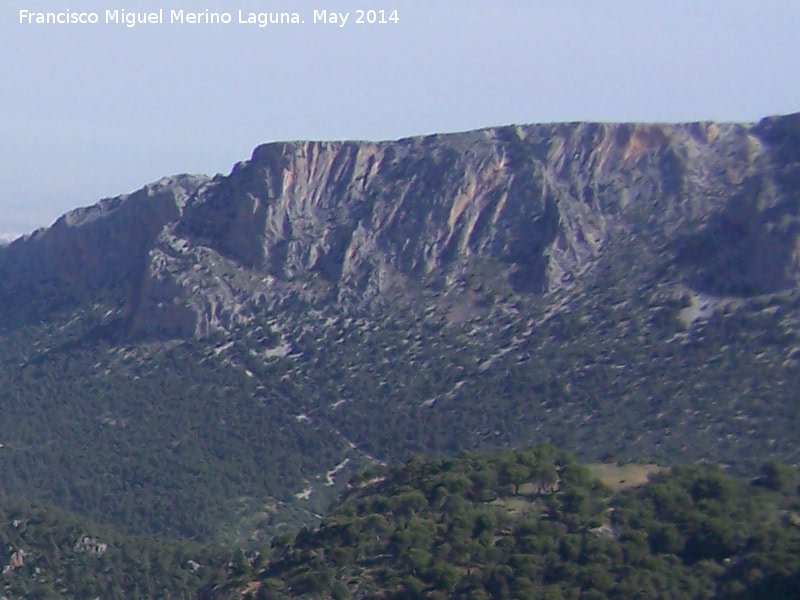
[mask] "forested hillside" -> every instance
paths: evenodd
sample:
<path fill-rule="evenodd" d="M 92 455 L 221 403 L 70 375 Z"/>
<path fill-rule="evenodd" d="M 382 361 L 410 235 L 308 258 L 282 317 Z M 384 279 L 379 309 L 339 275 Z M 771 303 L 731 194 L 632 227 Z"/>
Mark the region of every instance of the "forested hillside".
<path fill-rule="evenodd" d="M 10 600 L 55 599 L 164 600 L 190 600 L 196 598 L 198 591 L 224 575 L 230 551 L 195 544 L 161 541 L 151 537 L 126 536 L 106 525 L 101 525 L 51 506 L 36 505 L 2 496 L 0 500 L 0 597 Z"/>
<path fill-rule="evenodd" d="M 706 464 L 662 470 L 645 483 L 617 481 L 615 490 L 594 478 L 606 465 L 588 467 L 546 445 L 515 451 L 507 450 L 437 459 L 416 458 L 402 467 L 363 474 L 344 501 L 315 529 L 303 529 L 295 536 L 280 536 L 259 554 L 250 554 L 232 569 L 229 583 L 209 589 L 203 598 L 282 599 L 286 598 L 465 599 L 664 599 L 795 599 L 800 588 L 800 500 L 795 469 L 776 463 L 765 465 L 762 477 L 752 481 L 730 478 L 721 467 Z"/>

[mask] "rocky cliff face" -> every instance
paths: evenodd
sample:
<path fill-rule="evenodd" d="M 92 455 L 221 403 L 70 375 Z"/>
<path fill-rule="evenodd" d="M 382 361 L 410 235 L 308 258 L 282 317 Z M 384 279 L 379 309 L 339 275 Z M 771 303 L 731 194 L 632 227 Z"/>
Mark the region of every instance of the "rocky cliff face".
<path fill-rule="evenodd" d="M 495 298 L 521 297 L 531 299 L 580 287 L 610 246 L 645 246 L 642 251 L 661 254 L 662 267 L 675 267 L 689 286 L 712 294 L 753 295 L 793 287 L 797 281 L 797 115 L 766 120 L 756 126 L 699 123 L 687 125 L 575 124 L 521 126 L 379 143 L 280 143 L 257 147 L 250 161 L 237 165 L 229 176 L 214 179 L 192 197 L 181 217 L 167 224 L 151 249 L 139 316 L 156 328 L 179 319 L 197 337 L 243 320 L 243 305 L 261 296 L 275 303 L 295 295 L 310 303 L 333 303 L 348 309 L 363 308 L 422 286 L 448 294 L 472 277 L 482 277 Z"/>
<path fill-rule="evenodd" d="M 3 282 L 0 293 L 6 327 L 44 318 L 51 312 L 73 308 L 78 303 L 92 300 L 93 295 L 109 293 L 118 300 L 133 302 L 147 270 L 148 254 L 164 226 L 179 217 L 187 200 L 207 178 L 183 175 L 171 178 L 165 178 L 132 194 L 102 200 L 95 205 L 74 210 L 59 218 L 50 228 L 38 230 L 15 241 L 0 251 L 0 272 Z"/>
<path fill-rule="evenodd" d="M 209 180 L 186 176 L 163 180 L 140 191 L 68 213 L 53 225 L 18 241 L 0 252 L 6 295 L 21 294 L 30 277 L 51 283 L 62 297 L 85 296 L 86 288 L 123 287 L 134 330 L 201 337 L 246 321 L 246 305 L 261 298 L 273 303 L 294 297 L 358 310 L 425 286 L 447 294 L 472 277 L 481 276 L 497 298 L 535 298 L 578 287 L 610 246 L 638 245 L 643 237 L 648 251 L 664 251 L 662 266 L 675 267 L 692 288 L 712 294 L 751 296 L 789 288 L 797 284 L 798 160 L 800 114 L 767 119 L 754 126 L 707 123 L 680 125 L 610 124 L 568 124 L 517 126 L 376 143 L 340 142 L 273 143 L 258 147 L 249 161 L 236 165 L 230 175 Z"/>

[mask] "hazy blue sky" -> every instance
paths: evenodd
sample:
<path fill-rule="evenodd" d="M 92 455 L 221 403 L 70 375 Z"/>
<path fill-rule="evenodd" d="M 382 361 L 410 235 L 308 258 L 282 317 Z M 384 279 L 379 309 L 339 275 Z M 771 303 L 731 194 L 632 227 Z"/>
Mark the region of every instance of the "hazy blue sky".
<path fill-rule="evenodd" d="M 285 139 L 395 138 L 414 134 L 468 129 L 497 124 L 573 120 L 757 120 L 764 115 L 800 111 L 800 1 L 672 0 L 661 2 L 638 0 L 391 0 L 225 0 L 141 0 L 127 2 L 87 0 L 5 0 L 0 11 L 0 126 L 3 148 L 0 163 L 0 233 L 21 233 L 49 224 L 65 210 L 136 189 L 164 175 L 180 172 L 226 172 L 260 143 Z M 104 25 L 106 8 L 141 11 L 181 9 L 231 12 L 231 25 Z M 42 11 L 98 11 L 100 25 L 20 25 L 19 10 Z M 237 25 L 239 11 L 297 11 L 305 25 Z M 359 25 L 354 23 L 356 8 L 398 10 L 399 24 Z M 344 28 L 312 23 L 314 9 L 352 13 Z"/>

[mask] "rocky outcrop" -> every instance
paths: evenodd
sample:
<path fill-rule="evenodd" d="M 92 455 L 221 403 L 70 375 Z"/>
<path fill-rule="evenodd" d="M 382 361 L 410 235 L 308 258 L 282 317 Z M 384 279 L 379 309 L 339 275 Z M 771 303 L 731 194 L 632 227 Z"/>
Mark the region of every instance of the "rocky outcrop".
<path fill-rule="evenodd" d="M 537 298 L 579 288 L 611 248 L 626 247 L 637 253 L 660 253 L 660 269 L 679 274 L 691 288 L 707 294 L 750 296 L 781 290 L 798 284 L 798 115 L 766 119 L 755 125 L 702 123 L 684 124 L 559 124 L 503 127 L 458 134 L 410 138 L 392 142 L 300 142 L 264 144 L 225 177 L 182 176 L 162 180 L 137 192 L 68 213 L 49 228 L 25 237 L 0 250 L 0 272 L 4 277 L 3 303 L 17 305 L 17 317 L 36 314 L 93 296 L 101 288 L 122 302 L 133 331 L 144 335 L 201 337 L 247 323 L 254 304 L 295 300 L 359 311 L 423 289 L 453 291 L 477 276 L 491 298 Z"/>
<path fill-rule="evenodd" d="M 131 194 L 102 200 L 93 206 L 74 210 L 59 218 L 50 228 L 38 230 L 15 241 L 0 251 L 0 273 L 3 283 L 0 293 L 0 299 L 10 324 L 40 319 L 53 310 L 67 309 L 79 302 L 107 294 L 134 307 L 140 285 L 147 267 L 148 254 L 165 225 L 177 219 L 189 197 L 208 179 L 203 176 L 180 175 L 160 180 Z"/>
<path fill-rule="evenodd" d="M 89 553 L 100 557 L 109 549 L 107 544 L 99 541 L 95 537 L 83 535 L 77 540 L 74 546 L 74 551 L 80 553 Z"/>
<path fill-rule="evenodd" d="M 28 557 L 28 553 L 21 549 L 17 550 L 10 549 L 11 552 L 8 564 L 4 565 L 2 570 L 2 574 L 5 575 L 24 566 L 26 558 Z"/>
<path fill-rule="evenodd" d="M 691 286 L 708 293 L 749 295 L 778 290 L 796 284 L 798 273 L 795 251 L 797 205 L 796 115 L 765 120 L 756 126 L 706 123 L 679 125 L 609 124 L 564 124 L 505 127 L 451 135 L 440 135 L 376 143 L 336 142 L 277 143 L 258 147 L 248 162 L 238 164 L 229 176 L 216 178 L 193 197 L 180 218 L 164 230 L 152 252 L 140 316 L 151 331 L 181 322 L 180 331 L 201 336 L 246 320 L 247 304 L 258 298 L 278 299 L 296 296 L 310 303 L 331 303 L 358 310 L 420 286 L 448 291 L 477 274 L 496 297 L 535 297 L 577 287 L 610 246 L 645 244 L 646 250 L 667 249 L 670 262 Z"/>

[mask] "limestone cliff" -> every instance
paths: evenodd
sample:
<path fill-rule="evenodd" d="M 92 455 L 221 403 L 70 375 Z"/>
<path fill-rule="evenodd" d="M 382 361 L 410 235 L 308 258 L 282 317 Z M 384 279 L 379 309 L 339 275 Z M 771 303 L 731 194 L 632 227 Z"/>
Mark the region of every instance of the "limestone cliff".
<path fill-rule="evenodd" d="M 207 178 L 200 176 L 183 175 L 163 179 L 132 194 L 102 200 L 93 206 L 74 210 L 61 217 L 50 227 L 20 238 L 0 250 L 0 273 L 3 283 L 0 289 L 0 303 L 4 308 L 4 325 L 8 327 L 46 318 L 50 312 L 67 310 L 100 294 L 111 294 L 116 300 L 134 303 L 147 268 L 148 254 L 164 226 L 179 217 L 186 201 Z"/>
<path fill-rule="evenodd" d="M 481 277 L 494 299 L 535 298 L 581 288 L 610 248 L 628 247 L 652 255 L 659 268 L 675 268 L 689 287 L 712 294 L 752 295 L 785 289 L 797 284 L 798 115 L 768 119 L 754 126 L 706 123 L 679 125 L 609 124 L 568 124 L 516 126 L 379 143 L 335 142 L 274 143 L 258 147 L 249 161 L 237 165 L 228 177 L 216 177 L 189 200 L 183 214 L 165 225 L 151 251 L 139 315 L 153 330 L 175 320 L 184 324 L 185 333 L 200 336 L 245 319 L 244 304 L 262 297 L 273 303 L 290 297 L 359 309 L 423 288 L 453 292 L 470 277 Z"/>

